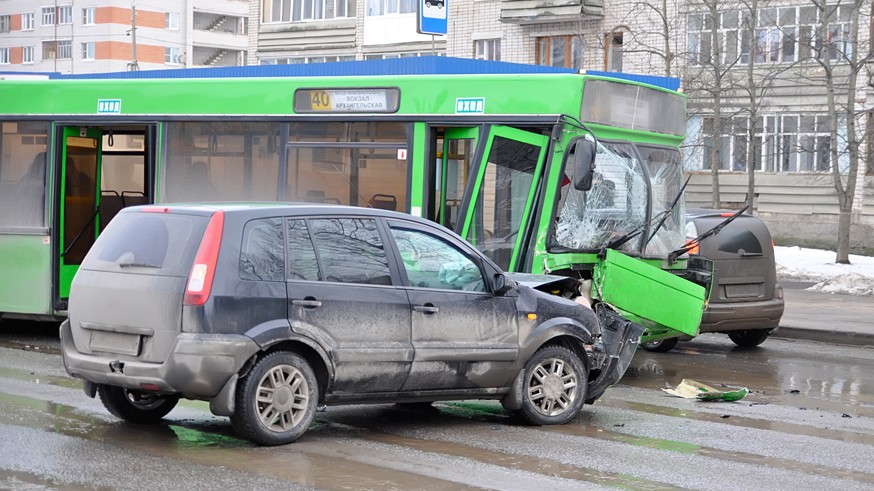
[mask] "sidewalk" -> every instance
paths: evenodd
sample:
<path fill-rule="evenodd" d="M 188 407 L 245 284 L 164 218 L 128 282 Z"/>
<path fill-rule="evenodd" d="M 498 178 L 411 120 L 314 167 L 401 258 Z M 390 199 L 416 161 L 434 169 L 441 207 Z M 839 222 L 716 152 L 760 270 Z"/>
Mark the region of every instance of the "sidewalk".
<path fill-rule="evenodd" d="M 841 344 L 874 346 L 874 296 L 858 296 L 807 291 L 801 286 L 784 289 L 785 310 L 778 329 L 773 333 L 773 337 L 800 339 Z"/>

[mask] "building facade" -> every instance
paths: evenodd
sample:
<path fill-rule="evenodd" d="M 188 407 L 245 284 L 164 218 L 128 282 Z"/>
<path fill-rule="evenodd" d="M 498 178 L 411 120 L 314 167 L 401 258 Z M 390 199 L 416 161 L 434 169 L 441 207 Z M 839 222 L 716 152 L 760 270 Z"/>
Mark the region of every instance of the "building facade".
<path fill-rule="evenodd" d="M 851 247 L 869 249 L 874 242 L 874 93 L 871 1 L 860 2 L 858 32 L 853 32 L 853 2 L 818 0 L 759 0 L 754 16 L 748 2 L 707 0 L 562 0 L 447 0 L 448 36 L 423 35 L 416 32 L 417 0 L 140 0 L 136 5 L 137 63 L 140 69 L 228 65 L 304 63 L 435 55 L 678 77 L 690 100 L 684 165 L 692 178 L 686 193 L 690 206 L 713 206 L 713 166 L 717 168 L 721 207 L 739 208 L 748 196 L 749 168 L 755 168 L 754 211 L 770 225 L 779 242 L 832 247 L 837 230 L 838 202 L 831 170 L 837 167 L 845 181 L 849 170 L 848 116 L 828 117 L 824 70 L 833 67 L 836 93 L 840 101 L 847 101 L 846 68 L 851 54 L 868 61 L 861 67 L 853 115 L 859 160 L 852 212 Z M 127 70 L 132 62 L 131 1 L 59 0 L 56 5 L 44 6 L 21 0 L 0 1 L 0 71 L 101 72 Z M 751 91 L 746 66 L 752 59 L 754 81 Z M 837 120 L 836 142 L 830 134 L 831 120 Z M 754 105 L 748 97 L 750 91 L 758 95 Z M 717 98 L 720 106 L 718 119 L 714 109 Z"/>
<path fill-rule="evenodd" d="M 245 65 L 247 61 L 249 40 L 248 31 L 249 4 L 244 0 L 122 0 L 98 1 L 94 0 L 56 0 L 42 3 L 23 0 L 7 0 L 0 3 L 0 71 L 87 73 L 119 71 L 131 69 L 157 69 L 183 67 Z"/>

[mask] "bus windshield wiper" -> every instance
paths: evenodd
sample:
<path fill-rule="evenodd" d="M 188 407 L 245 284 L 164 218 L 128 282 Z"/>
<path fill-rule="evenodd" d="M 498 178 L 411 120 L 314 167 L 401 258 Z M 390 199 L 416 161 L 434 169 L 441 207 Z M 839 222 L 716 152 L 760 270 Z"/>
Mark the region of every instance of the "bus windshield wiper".
<path fill-rule="evenodd" d="M 649 237 L 643 245 L 643 249 L 655 237 L 657 233 L 664 224 L 676 206 L 683 195 L 684 191 L 691 179 L 691 175 L 689 175 L 668 208 L 660 212 L 661 218 Z"/>
<path fill-rule="evenodd" d="M 717 234 L 726 226 L 751 207 L 747 205 L 727 218 L 722 222 L 693 239 L 689 241 L 682 247 L 668 254 L 668 259 L 669 263 L 675 262 L 678 257 L 686 253 L 699 245 L 699 243 L 707 238 Z"/>

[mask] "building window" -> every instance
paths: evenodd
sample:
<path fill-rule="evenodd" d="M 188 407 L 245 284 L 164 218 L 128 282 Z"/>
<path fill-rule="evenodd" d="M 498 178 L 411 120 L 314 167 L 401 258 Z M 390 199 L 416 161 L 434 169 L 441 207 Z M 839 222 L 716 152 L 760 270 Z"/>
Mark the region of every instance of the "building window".
<path fill-rule="evenodd" d="M 95 60 L 95 42 L 87 42 L 82 44 L 82 60 Z"/>
<path fill-rule="evenodd" d="M 749 30 L 751 19 L 749 12 L 735 11 L 726 11 L 718 13 L 715 19 L 705 13 L 695 13 L 687 16 L 687 49 L 689 62 L 693 64 L 711 64 L 715 62 L 723 64 L 748 63 L 752 55 L 754 63 L 791 63 L 820 56 L 821 51 L 835 62 L 851 56 L 854 42 L 850 32 L 851 6 L 831 5 L 826 7 L 825 14 L 815 6 L 780 7 L 762 8 L 757 11 L 757 21 L 752 39 Z M 827 23 L 827 40 L 818 39 L 817 32 L 823 22 Z M 712 46 L 712 33 L 716 29 L 718 46 Z M 714 51 L 720 52 L 720 60 L 713 60 Z"/>
<path fill-rule="evenodd" d="M 180 19 L 179 13 L 166 13 L 165 20 L 165 28 L 169 30 L 179 30 L 179 17 Z"/>
<path fill-rule="evenodd" d="M 56 10 L 54 6 L 48 7 L 41 7 L 41 26 L 50 26 L 55 25 Z"/>
<path fill-rule="evenodd" d="M 791 114 L 789 115 L 766 115 L 757 119 L 752 151 L 755 167 L 758 172 L 815 173 L 825 173 L 830 171 L 830 152 L 831 142 L 827 117 L 823 114 Z M 711 169 L 709 150 L 713 145 L 718 145 L 719 170 L 747 172 L 748 155 L 748 126 L 750 122 L 748 117 L 727 118 L 723 123 L 723 136 L 716 141 L 713 137 L 713 122 L 711 118 L 705 118 L 703 125 L 703 169 Z"/>
<path fill-rule="evenodd" d="M 60 41 L 45 41 L 42 43 L 43 55 L 43 59 L 68 59 L 72 58 L 72 40 L 62 40 Z"/>
<path fill-rule="evenodd" d="M 34 13 L 25 13 L 21 15 L 22 29 L 24 31 L 30 31 L 34 29 Z"/>
<path fill-rule="evenodd" d="M 623 46 L 624 38 L 622 32 L 614 32 L 605 34 L 605 70 L 613 72 L 622 72 L 623 68 Z"/>
<path fill-rule="evenodd" d="M 416 0 L 367 0 L 367 16 L 377 16 L 395 14 L 416 13 Z M 441 2 L 435 0 L 435 5 Z"/>
<path fill-rule="evenodd" d="M 34 63 L 34 46 L 26 46 L 22 48 L 22 62 L 25 64 L 30 64 Z"/>
<path fill-rule="evenodd" d="M 181 57 L 180 48 L 176 47 L 166 47 L 165 50 L 165 64 L 181 64 Z"/>
<path fill-rule="evenodd" d="M 66 5 L 64 6 L 59 6 L 57 10 L 58 12 L 58 23 L 62 25 L 73 24 L 73 12 L 72 5 Z"/>
<path fill-rule="evenodd" d="M 5 33 L 10 32 L 11 21 L 9 15 L 0 15 L 0 33 Z"/>
<path fill-rule="evenodd" d="M 10 48 L 0 48 L 0 65 L 10 64 Z"/>
<path fill-rule="evenodd" d="M 474 40 L 474 59 L 484 60 L 499 61 L 501 60 L 501 39 L 483 39 L 483 40 Z"/>
<path fill-rule="evenodd" d="M 355 61 L 355 55 L 341 55 L 339 56 L 320 56 L 298 57 L 263 58 L 260 59 L 260 65 L 275 65 L 298 64 L 334 62 L 349 61 Z"/>
<path fill-rule="evenodd" d="M 356 0 L 263 0 L 263 18 L 266 23 L 318 20 L 338 18 L 355 17 L 356 7 Z M 390 0 L 395 2 L 398 0 Z"/>
<path fill-rule="evenodd" d="M 88 8 L 82 8 L 82 25 L 95 25 L 96 7 L 90 7 Z"/>
<path fill-rule="evenodd" d="M 541 65 L 578 69 L 582 69 L 583 48 L 581 37 L 574 35 L 566 35 L 562 36 L 538 37 L 536 41 L 536 64 Z"/>

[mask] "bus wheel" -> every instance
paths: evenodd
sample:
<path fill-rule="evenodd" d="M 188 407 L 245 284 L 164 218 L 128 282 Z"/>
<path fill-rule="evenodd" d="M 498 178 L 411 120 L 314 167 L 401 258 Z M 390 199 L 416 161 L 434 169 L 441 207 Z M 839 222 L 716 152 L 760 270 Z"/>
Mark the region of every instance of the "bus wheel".
<path fill-rule="evenodd" d="M 279 351 L 262 358 L 240 382 L 237 387 L 235 411 L 231 418 L 232 425 L 240 435 L 254 442 L 264 445 L 281 445 L 294 442 L 305 432 L 312 421 L 317 408 L 318 386 L 313 370 L 305 359 L 295 353 Z"/>
<path fill-rule="evenodd" d="M 649 342 L 641 344 L 644 349 L 651 352 L 656 352 L 663 353 L 671 351 L 678 343 L 678 338 L 669 338 L 660 340 Z"/>
<path fill-rule="evenodd" d="M 178 402 L 180 396 L 168 396 L 145 392 L 137 391 L 119 387 L 104 385 L 99 385 L 97 389 L 100 400 L 108 411 L 115 416 L 135 424 L 150 424 L 158 422 L 172 410 Z"/>
<path fill-rule="evenodd" d="M 770 329 L 759 329 L 757 330 L 749 330 L 733 331 L 728 333 L 729 338 L 738 346 L 750 348 L 758 346 L 766 340 L 770 333 Z"/>
<path fill-rule="evenodd" d="M 562 346 L 547 346 L 538 350 L 526 363 L 523 389 L 522 408 L 517 412 L 526 422 L 537 425 L 564 424 L 577 416 L 585 401 L 588 377 L 586 366 L 574 352 Z"/>

